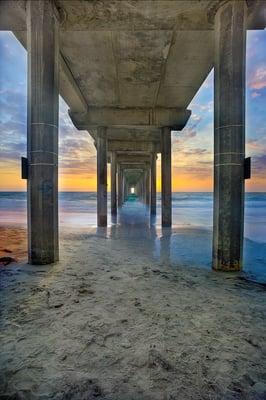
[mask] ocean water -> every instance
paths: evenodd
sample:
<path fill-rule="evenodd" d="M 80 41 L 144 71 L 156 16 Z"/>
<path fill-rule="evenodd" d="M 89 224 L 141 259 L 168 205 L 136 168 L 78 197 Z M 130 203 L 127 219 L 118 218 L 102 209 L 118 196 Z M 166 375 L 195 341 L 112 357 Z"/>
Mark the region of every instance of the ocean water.
<path fill-rule="evenodd" d="M 180 227 L 184 226 L 201 227 L 212 229 L 213 194 L 204 192 L 179 192 L 173 193 L 172 200 L 173 225 Z M 96 192 L 59 192 L 59 199 L 60 222 L 63 226 L 67 225 L 86 226 L 96 226 Z M 246 193 L 245 210 L 245 237 L 254 241 L 266 243 L 266 193 Z M 0 192 L 0 224 L 26 224 L 26 192 Z M 160 225 L 161 217 L 161 197 L 159 193 L 157 196 L 157 210 L 156 225 Z M 108 194 L 108 203 L 110 203 L 110 194 Z"/>
<path fill-rule="evenodd" d="M 213 193 L 205 193 L 179 192 L 172 195 L 173 228 L 181 228 L 182 234 L 163 234 L 161 228 L 161 197 L 159 192 L 157 196 L 157 215 L 154 224 L 156 232 L 155 243 L 162 245 L 167 242 L 171 256 L 171 260 L 174 264 L 197 265 L 210 268 L 211 264 L 211 243 L 213 200 Z M 246 193 L 245 204 L 245 215 L 244 270 L 257 281 L 266 282 L 266 193 Z M 96 227 L 96 192 L 59 192 L 60 227 Z M 26 226 L 26 192 L 0 192 L 0 225 L 19 225 Z M 138 210 L 131 207 L 131 217 L 134 221 L 134 212 L 136 212 L 136 219 Z M 108 208 L 110 211 L 110 194 L 108 194 Z M 113 225 L 110 215 L 108 219 L 109 226 Z"/>

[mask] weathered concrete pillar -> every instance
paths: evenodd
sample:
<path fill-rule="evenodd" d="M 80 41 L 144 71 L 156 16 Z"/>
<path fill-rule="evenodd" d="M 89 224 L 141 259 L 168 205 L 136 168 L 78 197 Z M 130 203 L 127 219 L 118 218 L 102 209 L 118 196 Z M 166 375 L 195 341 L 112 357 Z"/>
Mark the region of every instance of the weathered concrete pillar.
<path fill-rule="evenodd" d="M 106 127 L 98 127 L 97 130 L 97 222 L 98 226 L 107 226 L 107 146 Z"/>
<path fill-rule="evenodd" d="M 125 180 L 124 169 L 122 169 L 122 206 L 125 201 Z"/>
<path fill-rule="evenodd" d="M 27 1 L 27 36 L 28 58 L 28 102 L 27 111 L 28 115 L 27 128 L 27 153 L 29 169 L 27 188 L 28 218 L 28 259 L 31 264 L 49 264 L 57 261 L 59 257 L 58 234 L 58 112 L 59 90 L 58 39 L 59 35 L 58 22 L 54 13 L 52 3 L 48 0 Z"/>
<path fill-rule="evenodd" d="M 143 170 L 142 181 L 142 188 L 141 186 L 142 194 L 142 202 L 145 203 L 146 196 L 145 185 L 145 170 Z"/>
<path fill-rule="evenodd" d="M 128 195 L 129 186 L 127 180 L 125 172 L 124 175 L 124 202 L 126 202 Z"/>
<path fill-rule="evenodd" d="M 119 163 L 118 168 L 118 207 L 122 207 L 123 189 L 123 181 L 121 165 Z"/>
<path fill-rule="evenodd" d="M 141 201 L 141 178 L 139 178 L 139 182 L 138 180 L 136 188 L 136 193 L 138 197 L 138 200 Z"/>
<path fill-rule="evenodd" d="M 162 218 L 162 227 L 170 227 L 172 223 L 172 200 L 171 167 L 171 128 L 169 127 L 162 128 L 161 143 L 161 175 L 162 185 L 161 196 Z"/>
<path fill-rule="evenodd" d="M 146 168 L 145 175 L 145 203 L 147 206 L 148 208 L 150 205 L 150 196 L 151 192 L 150 187 L 150 166 L 148 163 Z"/>
<path fill-rule="evenodd" d="M 143 172 L 142 187 L 142 201 L 145 205 L 146 203 L 146 173 L 144 169 Z"/>
<path fill-rule="evenodd" d="M 117 213 L 117 168 L 116 153 L 114 152 L 112 152 L 111 157 L 111 213 L 112 215 L 116 215 Z"/>
<path fill-rule="evenodd" d="M 218 270 L 240 270 L 242 266 L 243 233 L 244 211 L 244 168 L 245 146 L 245 25 L 245 1 L 228 1 L 218 11 L 215 17 L 215 72 L 214 79 L 215 83 L 214 122 L 214 203 L 213 250 L 213 269 Z"/>
<path fill-rule="evenodd" d="M 154 153 L 152 154 L 151 165 L 151 206 L 150 211 L 152 215 L 155 215 L 156 213 L 156 161 L 157 157 L 156 153 Z"/>
<path fill-rule="evenodd" d="M 139 196 L 139 182 L 136 182 L 135 189 L 135 193 L 138 198 Z"/>
<path fill-rule="evenodd" d="M 136 193 L 138 197 L 139 202 L 141 199 L 141 186 L 140 179 L 137 183 L 136 191 L 138 191 Z"/>

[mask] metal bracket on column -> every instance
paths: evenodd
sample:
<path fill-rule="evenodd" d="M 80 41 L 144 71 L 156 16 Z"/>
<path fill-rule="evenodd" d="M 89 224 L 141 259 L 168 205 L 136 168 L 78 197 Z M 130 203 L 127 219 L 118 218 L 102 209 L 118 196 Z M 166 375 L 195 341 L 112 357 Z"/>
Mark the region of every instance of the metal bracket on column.
<path fill-rule="evenodd" d="M 251 157 L 247 157 L 246 159 L 245 157 L 244 164 L 244 179 L 250 179 L 251 177 Z"/>
<path fill-rule="evenodd" d="M 24 179 L 28 179 L 28 159 L 24 157 L 21 157 L 21 178 Z"/>

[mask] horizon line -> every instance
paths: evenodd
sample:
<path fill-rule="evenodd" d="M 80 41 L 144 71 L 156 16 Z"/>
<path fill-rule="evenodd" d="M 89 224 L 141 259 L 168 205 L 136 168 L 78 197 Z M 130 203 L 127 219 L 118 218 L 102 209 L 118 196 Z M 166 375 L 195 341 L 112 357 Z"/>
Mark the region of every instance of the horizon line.
<path fill-rule="evenodd" d="M 59 190 L 58 193 L 97 193 L 97 190 L 85 190 L 87 191 L 81 190 Z M 180 191 L 174 191 L 173 189 L 172 193 L 214 193 L 214 191 L 196 191 L 192 190 Z M 0 193 L 27 193 L 27 191 L 25 190 L 0 190 Z M 259 190 L 257 191 L 245 191 L 245 193 L 266 193 L 266 190 Z M 157 191 L 156 193 L 161 193 L 161 191 Z M 106 192 L 109 193 L 111 193 L 111 191 Z"/>

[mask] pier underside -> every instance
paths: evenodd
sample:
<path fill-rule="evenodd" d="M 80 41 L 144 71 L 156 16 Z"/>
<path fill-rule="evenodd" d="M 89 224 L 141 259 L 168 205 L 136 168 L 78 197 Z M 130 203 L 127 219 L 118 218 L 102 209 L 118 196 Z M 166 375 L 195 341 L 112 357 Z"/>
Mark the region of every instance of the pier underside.
<path fill-rule="evenodd" d="M 34 264 L 49 264 L 58 260 L 58 94 L 62 95 L 69 107 L 69 114 L 75 126 L 81 130 L 87 130 L 94 140 L 97 151 L 98 226 L 107 226 L 107 163 L 111 162 L 111 211 L 114 216 L 131 191 L 149 207 L 151 216 L 156 213 L 156 164 L 157 154 L 161 154 L 162 200 L 162 226 L 170 227 L 172 222 L 171 201 L 171 130 L 183 130 L 190 116 L 189 104 L 212 68 L 215 70 L 215 97 L 214 108 L 215 120 L 213 268 L 219 270 L 240 270 L 242 265 L 243 221 L 244 216 L 245 106 L 245 29 L 263 29 L 265 25 L 265 1 L 226 0 L 126 1 L 108 0 L 97 1 L 67 0 L 23 0 L 11 1 L 7 0 L 0 3 L 0 30 L 12 30 L 28 51 L 28 211 L 29 261 Z"/>

